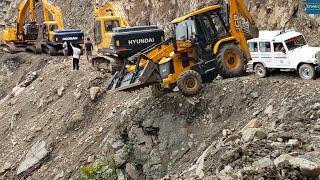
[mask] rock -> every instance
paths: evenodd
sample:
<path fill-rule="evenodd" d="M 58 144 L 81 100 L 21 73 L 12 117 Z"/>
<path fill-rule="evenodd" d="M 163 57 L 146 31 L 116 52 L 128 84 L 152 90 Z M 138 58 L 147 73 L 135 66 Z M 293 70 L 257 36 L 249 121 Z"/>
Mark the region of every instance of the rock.
<path fill-rule="evenodd" d="M 0 174 L 4 173 L 9 170 L 10 170 L 12 165 L 10 164 L 12 163 L 5 162 L 3 166 L 1 167 L 0 168 Z"/>
<path fill-rule="evenodd" d="M 288 146 L 297 147 L 301 145 L 302 144 L 298 141 L 300 140 L 294 139 L 289 139 L 289 141 L 285 144 Z"/>
<path fill-rule="evenodd" d="M 129 163 L 127 163 L 126 166 L 125 170 L 127 174 L 128 174 L 130 178 L 135 179 L 133 180 L 139 179 L 139 175 L 140 175 L 139 171 L 137 170 L 133 164 Z"/>
<path fill-rule="evenodd" d="M 234 180 L 231 176 L 225 175 L 218 175 L 218 179 L 221 180 Z"/>
<path fill-rule="evenodd" d="M 61 86 L 58 90 L 57 88 L 57 92 L 58 96 L 62 97 L 60 96 L 62 96 L 65 89 L 63 85 L 62 88 Z"/>
<path fill-rule="evenodd" d="M 253 168 L 257 171 L 265 168 L 274 166 L 274 164 L 272 160 L 270 158 L 266 157 L 261 159 L 260 159 L 257 161 L 253 162 L 252 167 L 253 165 Z"/>
<path fill-rule="evenodd" d="M 198 159 L 196 162 L 196 167 L 197 165 L 196 172 L 196 176 L 201 179 L 204 178 L 205 174 L 204 173 L 204 166 L 206 158 L 208 154 L 214 146 L 214 144 L 211 144 L 202 154 Z"/>
<path fill-rule="evenodd" d="M 125 150 L 124 148 L 123 148 L 119 150 L 115 153 L 114 158 L 115 165 L 116 167 L 120 167 L 125 164 L 128 159 L 128 155 Z"/>
<path fill-rule="evenodd" d="M 289 141 L 287 140 L 292 139 L 293 136 L 292 133 L 288 132 L 280 131 L 282 132 L 271 133 L 268 135 L 268 139 L 275 141 L 278 141 L 279 137 L 280 138 L 283 140 L 280 142 L 285 141 Z"/>
<path fill-rule="evenodd" d="M 225 145 L 226 144 L 229 142 L 237 141 L 235 140 L 242 138 L 238 135 L 231 135 L 229 136 L 223 141 Z"/>
<path fill-rule="evenodd" d="M 233 168 L 231 166 L 228 165 L 226 166 L 225 167 L 221 172 L 220 170 L 220 174 L 227 174 L 233 170 Z"/>
<path fill-rule="evenodd" d="M 222 132 L 223 137 L 226 137 L 232 132 L 228 129 L 224 129 Z"/>
<path fill-rule="evenodd" d="M 249 128 L 260 128 L 262 125 L 261 121 L 260 121 L 257 119 L 253 119 L 239 132 L 242 132 Z"/>
<path fill-rule="evenodd" d="M 258 92 L 255 92 L 251 93 L 251 96 L 254 98 L 258 98 L 259 97 L 259 93 Z"/>
<path fill-rule="evenodd" d="M 90 155 L 87 160 L 88 163 L 93 163 L 95 159 L 96 158 L 92 155 Z"/>
<path fill-rule="evenodd" d="M 272 115 L 276 112 L 273 110 L 273 106 L 271 105 L 270 105 L 265 109 L 264 113 L 270 117 L 272 117 Z"/>
<path fill-rule="evenodd" d="M 278 166 L 282 164 L 287 162 L 293 166 L 296 167 L 300 168 L 301 171 L 303 175 L 310 177 L 318 177 L 320 174 L 320 166 L 319 162 L 314 162 L 305 158 L 306 157 L 301 156 L 297 157 L 293 157 L 293 156 L 287 154 L 283 154 L 276 159 L 274 161 L 275 165 Z"/>
<path fill-rule="evenodd" d="M 76 89 L 74 93 L 72 94 L 75 96 L 76 100 L 80 99 L 81 95 L 81 90 L 80 89 Z"/>
<path fill-rule="evenodd" d="M 90 94 L 91 100 L 95 100 L 98 95 L 99 94 L 101 90 L 100 87 L 93 87 L 91 88 L 90 89 Z"/>
<path fill-rule="evenodd" d="M 320 124 L 316 124 L 313 129 L 315 131 L 316 131 L 320 132 Z"/>
<path fill-rule="evenodd" d="M 63 179 L 64 175 L 64 171 L 62 171 L 54 177 L 53 180 L 56 180 Z"/>
<path fill-rule="evenodd" d="M 122 171 L 123 170 L 117 169 L 116 172 L 118 178 L 116 179 L 119 180 L 125 180 L 126 179 Z"/>
<path fill-rule="evenodd" d="M 30 85 L 37 77 L 37 72 L 29 72 L 26 76 L 25 82 L 24 80 L 23 82 L 19 84 L 19 87 L 26 87 Z"/>
<path fill-rule="evenodd" d="M 242 132 L 242 140 L 243 138 L 244 142 L 248 142 L 253 140 L 254 138 L 261 139 L 259 140 L 264 139 L 268 138 L 267 137 L 267 134 L 264 129 L 260 128 L 250 128 Z"/>
<path fill-rule="evenodd" d="M 121 141 L 119 136 L 118 138 L 110 138 L 108 141 L 108 142 L 115 151 L 117 151 L 121 149 L 124 145 L 124 142 L 123 144 L 122 139 Z"/>
<path fill-rule="evenodd" d="M 149 136 L 145 135 L 145 134 L 142 128 L 132 128 L 130 132 L 129 133 L 129 137 L 133 139 L 135 139 L 136 143 L 139 145 L 144 145 L 150 148 L 152 148 L 152 140 L 151 136 Z"/>
<path fill-rule="evenodd" d="M 313 110 L 319 110 L 320 108 L 320 103 L 315 103 L 312 107 Z"/>
<path fill-rule="evenodd" d="M 32 146 L 31 148 L 28 152 L 25 159 L 19 166 L 17 170 L 17 175 L 19 175 L 22 173 L 27 171 L 31 168 L 35 166 L 49 154 L 49 152 L 46 148 L 46 144 L 44 141 L 40 141 Z"/>

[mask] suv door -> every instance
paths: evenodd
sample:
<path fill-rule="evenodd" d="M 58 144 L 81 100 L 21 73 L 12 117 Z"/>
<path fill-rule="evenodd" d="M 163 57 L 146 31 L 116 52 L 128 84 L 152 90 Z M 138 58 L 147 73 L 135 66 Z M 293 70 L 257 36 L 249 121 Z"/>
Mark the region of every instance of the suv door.
<path fill-rule="evenodd" d="M 274 42 L 273 45 L 273 50 L 274 54 L 273 52 L 274 63 L 277 67 L 282 68 L 288 68 L 288 67 L 290 64 L 285 47 L 283 43 L 281 42 Z"/>
<path fill-rule="evenodd" d="M 261 62 L 265 63 L 266 67 L 271 68 L 269 67 L 273 68 L 271 67 L 276 67 L 273 60 L 273 54 L 271 44 L 271 42 L 264 41 L 266 42 L 259 42 L 259 46 L 260 56 Z"/>

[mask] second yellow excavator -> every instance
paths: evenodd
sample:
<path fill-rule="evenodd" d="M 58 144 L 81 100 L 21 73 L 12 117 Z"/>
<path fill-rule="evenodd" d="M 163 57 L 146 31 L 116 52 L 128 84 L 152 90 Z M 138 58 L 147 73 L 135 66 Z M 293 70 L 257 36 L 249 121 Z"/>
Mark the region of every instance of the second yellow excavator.
<path fill-rule="evenodd" d="M 102 6 L 96 5 L 94 11 L 96 16 L 94 28 L 94 32 L 95 42 L 97 49 L 98 54 L 93 59 L 95 67 L 100 70 L 102 69 L 110 71 L 113 73 L 121 69 L 125 59 L 146 48 L 152 45 L 158 44 L 164 40 L 164 31 L 160 29 L 155 26 L 141 26 L 129 27 L 128 19 L 125 11 L 120 1 L 114 1 L 103 4 Z M 99 5 L 99 0 L 95 2 Z"/>
<path fill-rule="evenodd" d="M 197 94 L 200 90 L 203 82 L 211 82 L 219 74 L 224 78 L 239 76 L 243 75 L 246 71 L 246 62 L 251 59 L 246 39 L 258 37 L 258 30 L 252 17 L 246 8 L 242 0 L 229 0 L 221 4 L 209 6 L 192 12 L 186 15 L 172 21 L 174 29 L 173 37 L 157 45 L 150 47 L 146 50 L 138 53 L 126 60 L 129 64 L 136 63 L 133 65 L 124 65 L 122 71 L 116 73 L 108 86 L 108 90 L 117 91 L 130 91 L 151 85 L 153 94 L 158 96 L 171 91 L 177 86 L 182 93 L 187 96 L 191 96 Z M 243 28 L 243 20 L 248 21 L 249 28 Z M 246 33 L 252 37 L 246 37 Z"/>
<path fill-rule="evenodd" d="M 72 29 L 64 29 L 62 16 L 61 9 L 50 1 L 46 0 L 41 0 L 42 7 L 43 13 L 43 23 L 40 23 L 41 25 L 36 21 L 36 12 L 35 8 L 36 0 L 21 0 L 18 7 L 17 24 L 15 27 L 8 27 L 1 33 L 0 38 L 0 42 L 2 46 L 4 46 L 7 51 L 13 53 L 26 50 L 38 53 L 44 52 L 52 55 L 56 55 L 62 49 L 62 45 L 64 41 L 71 42 L 75 45 L 83 44 L 84 38 L 84 34 L 80 30 Z M 27 14 L 29 14 L 29 19 L 26 18 Z"/>

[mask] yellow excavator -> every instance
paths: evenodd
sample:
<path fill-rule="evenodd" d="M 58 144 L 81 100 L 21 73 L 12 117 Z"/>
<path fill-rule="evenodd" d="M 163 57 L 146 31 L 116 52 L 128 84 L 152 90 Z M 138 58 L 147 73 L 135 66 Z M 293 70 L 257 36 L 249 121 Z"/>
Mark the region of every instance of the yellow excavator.
<path fill-rule="evenodd" d="M 258 37 L 258 30 L 252 17 L 246 8 L 242 0 L 228 0 L 221 4 L 209 6 L 192 12 L 186 15 L 172 21 L 174 29 L 173 37 L 159 44 L 142 51 L 127 59 L 128 64 L 123 66 L 123 69 L 115 74 L 107 89 L 110 91 L 130 91 L 152 85 L 152 91 L 155 96 L 161 95 L 171 91 L 177 86 L 182 93 L 187 96 L 191 96 L 197 94 L 201 89 L 203 82 L 212 82 L 219 73 L 224 78 L 244 75 L 246 68 L 246 62 L 251 59 L 247 43 L 247 39 Z M 250 25 L 243 28 L 243 24 Z"/>
<path fill-rule="evenodd" d="M 64 41 L 71 42 L 75 45 L 80 46 L 84 41 L 84 34 L 80 30 L 74 29 L 64 29 L 63 20 L 61 9 L 50 1 L 46 0 L 41 0 L 42 7 L 43 13 L 43 22 L 40 26 L 36 21 L 36 13 L 35 6 L 36 0 L 21 0 L 18 7 L 18 12 L 17 23 L 16 27 L 9 27 L 3 31 L 0 37 L 1 45 L 6 47 L 6 50 L 12 53 L 26 50 L 38 53 L 43 52 L 47 53 L 50 55 L 55 55 L 62 49 L 62 45 Z M 29 20 L 26 19 L 27 12 L 29 9 Z"/>
<path fill-rule="evenodd" d="M 104 70 L 111 71 L 112 74 L 121 69 L 125 59 L 135 54 L 152 45 L 154 45 L 164 41 L 164 31 L 160 29 L 155 26 L 143 26 L 129 27 L 128 19 L 125 11 L 121 2 L 119 1 L 108 2 L 99 7 L 99 0 L 97 0 L 94 11 L 96 16 L 95 20 L 94 31 L 95 42 L 97 50 L 97 56 L 93 57 L 94 66 L 100 70 Z"/>

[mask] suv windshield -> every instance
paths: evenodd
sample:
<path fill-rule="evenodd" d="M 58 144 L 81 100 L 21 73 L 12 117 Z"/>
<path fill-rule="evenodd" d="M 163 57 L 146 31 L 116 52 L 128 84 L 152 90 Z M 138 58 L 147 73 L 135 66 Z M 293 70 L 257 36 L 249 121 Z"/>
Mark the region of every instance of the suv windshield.
<path fill-rule="evenodd" d="M 295 37 L 285 41 L 285 42 L 287 46 L 288 50 L 293 50 L 297 48 L 301 47 L 307 44 L 306 41 L 302 35 Z"/>

